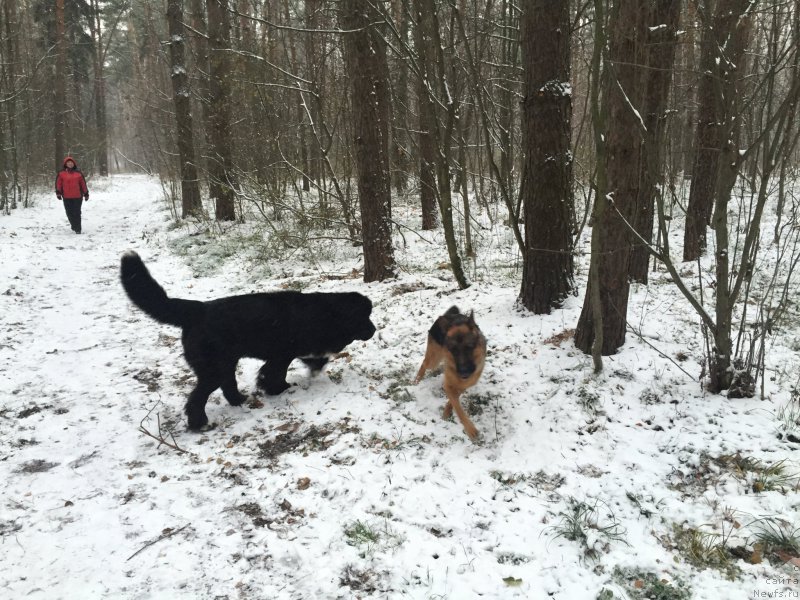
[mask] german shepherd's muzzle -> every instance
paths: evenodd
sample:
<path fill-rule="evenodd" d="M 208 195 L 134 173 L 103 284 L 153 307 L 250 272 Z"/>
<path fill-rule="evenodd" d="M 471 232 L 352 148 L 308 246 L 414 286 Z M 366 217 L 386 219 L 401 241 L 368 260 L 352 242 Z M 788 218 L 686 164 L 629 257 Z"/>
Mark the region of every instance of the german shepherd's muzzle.
<path fill-rule="evenodd" d="M 464 391 L 477 383 L 484 369 L 486 350 L 486 339 L 474 321 L 473 312 L 468 315 L 461 314 L 457 307 L 453 306 L 435 321 L 428 333 L 426 353 L 415 379 L 415 384 L 421 380 L 427 370 L 434 369 L 444 361 L 444 389 L 448 400 L 443 411 L 443 419 L 449 419 L 454 409 L 458 416 L 466 433 L 473 441 L 477 439 L 478 432 L 461 405 L 459 398 Z"/>

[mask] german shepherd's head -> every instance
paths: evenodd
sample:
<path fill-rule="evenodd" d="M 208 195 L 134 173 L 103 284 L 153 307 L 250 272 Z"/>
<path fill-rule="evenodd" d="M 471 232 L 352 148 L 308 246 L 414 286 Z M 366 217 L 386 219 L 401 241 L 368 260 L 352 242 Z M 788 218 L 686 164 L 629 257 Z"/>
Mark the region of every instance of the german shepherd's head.
<path fill-rule="evenodd" d="M 434 340 L 447 350 L 445 357 L 446 362 L 452 362 L 451 366 L 460 379 L 468 379 L 483 363 L 485 358 L 486 340 L 474 320 L 474 314 L 471 310 L 468 316 L 460 313 L 457 307 L 453 306 L 443 315 L 438 318 L 431 331 Z M 432 331 L 437 329 L 437 335 Z"/>

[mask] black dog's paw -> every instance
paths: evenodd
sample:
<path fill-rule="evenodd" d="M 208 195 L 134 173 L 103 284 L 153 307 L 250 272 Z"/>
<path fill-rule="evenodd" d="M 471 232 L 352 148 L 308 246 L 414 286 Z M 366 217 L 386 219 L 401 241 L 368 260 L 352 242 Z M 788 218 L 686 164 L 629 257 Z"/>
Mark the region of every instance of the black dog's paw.
<path fill-rule="evenodd" d="M 200 431 L 208 427 L 209 421 L 204 411 L 205 410 L 194 410 L 187 406 L 186 412 L 188 421 L 188 428 L 193 431 Z"/>
<path fill-rule="evenodd" d="M 312 375 L 317 375 L 326 366 L 329 361 L 329 357 L 307 357 L 299 359 L 310 369 Z"/>
<path fill-rule="evenodd" d="M 291 387 L 285 380 L 277 380 L 269 378 L 262 373 L 259 373 L 256 384 L 260 391 L 268 395 L 278 395 Z"/>
<path fill-rule="evenodd" d="M 244 404 L 248 398 L 240 393 L 236 394 L 238 395 L 233 396 L 225 395 L 226 399 L 231 406 L 240 406 Z"/>
<path fill-rule="evenodd" d="M 265 382 L 265 384 L 261 386 L 261 389 L 268 395 L 274 396 L 282 393 L 291 387 L 288 383 L 284 381 L 285 382 Z"/>

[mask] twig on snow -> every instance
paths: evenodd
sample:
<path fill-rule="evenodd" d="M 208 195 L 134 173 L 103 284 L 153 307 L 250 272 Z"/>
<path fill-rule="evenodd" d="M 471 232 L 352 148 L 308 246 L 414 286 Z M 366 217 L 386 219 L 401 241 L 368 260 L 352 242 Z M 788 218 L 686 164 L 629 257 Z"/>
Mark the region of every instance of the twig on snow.
<path fill-rule="evenodd" d="M 173 432 L 170 430 L 167 431 L 172 442 L 165 439 L 160 420 L 160 413 L 156 413 L 158 428 L 158 435 L 154 434 L 145 427 L 144 422 L 147 420 L 158 405 L 158 402 L 147 413 L 140 423 L 139 428 L 140 432 L 158 441 L 159 443 L 158 447 L 164 445 L 181 453 L 187 453 L 188 451 L 178 446 L 177 441 L 175 440 Z"/>
<path fill-rule="evenodd" d="M 143 551 L 149 547 L 163 540 L 173 536 L 179 533 L 188 527 L 192 523 L 188 523 L 180 528 L 176 530 L 170 528 L 166 528 L 159 537 L 147 543 L 141 548 L 125 560 L 126 562 L 130 560 Z"/>

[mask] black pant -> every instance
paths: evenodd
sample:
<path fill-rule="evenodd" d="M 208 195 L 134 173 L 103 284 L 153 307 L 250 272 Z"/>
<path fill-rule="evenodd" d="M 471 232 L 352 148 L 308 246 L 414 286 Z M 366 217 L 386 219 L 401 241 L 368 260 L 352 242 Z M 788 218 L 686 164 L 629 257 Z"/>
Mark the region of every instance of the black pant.
<path fill-rule="evenodd" d="M 63 201 L 66 213 L 72 229 L 77 233 L 81 233 L 81 210 L 83 198 L 71 199 L 64 198 Z"/>

